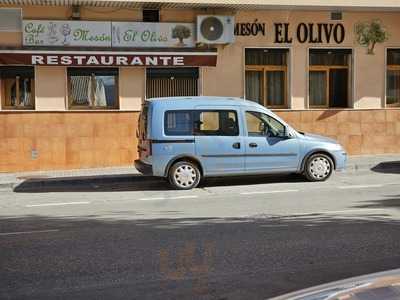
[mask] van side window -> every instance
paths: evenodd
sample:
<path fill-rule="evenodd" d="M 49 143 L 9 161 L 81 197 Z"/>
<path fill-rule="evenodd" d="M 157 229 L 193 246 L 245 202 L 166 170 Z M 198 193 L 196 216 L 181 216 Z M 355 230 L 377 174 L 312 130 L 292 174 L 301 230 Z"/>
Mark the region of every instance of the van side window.
<path fill-rule="evenodd" d="M 193 135 L 193 128 L 192 111 L 182 110 L 177 110 L 175 111 L 169 111 L 165 112 L 164 123 L 164 127 L 165 135 L 178 136 Z"/>
<path fill-rule="evenodd" d="M 195 110 L 194 115 L 195 135 L 202 135 L 235 136 L 239 135 L 239 130 L 237 114 L 235 111 L 225 110 L 213 110 L 207 111 Z"/>
<path fill-rule="evenodd" d="M 279 137 L 284 137 L 286 132 L 285 126 L 275 119 L 268 115 L 259 112 L 247 111 L 246 114 L 246 122 L 248 134 L 250 136 L 258 136 Z"/>

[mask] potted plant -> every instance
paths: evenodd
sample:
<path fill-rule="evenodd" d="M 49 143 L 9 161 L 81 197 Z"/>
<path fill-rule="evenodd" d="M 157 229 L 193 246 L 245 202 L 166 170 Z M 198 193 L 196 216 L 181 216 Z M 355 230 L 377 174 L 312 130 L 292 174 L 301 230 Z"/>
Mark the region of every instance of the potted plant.
<path fill-rule="evenodd" d="M 183 25 L 176 25 L 172 30 L 172 38 L 180 40 L 178 41 L 180 42 L 176 45 L 180 47 L 186 46 L 185 45 L 183 41 L 183 40 L 189 38 L 191 35 L 191 30 L 187 27 Z"/>
<path fill-rule="evenodd" d="M 389 35 L 383 27 L 379 20 L 373 20 L 370 22 L 361 22 L 355 25 L 355 30 L 356 38 L 358 43 L 362 46 L 367 47 L 367 54 L 374 55 L 374 48 L 377 43 L 383 43 L 388 40 Z"/>

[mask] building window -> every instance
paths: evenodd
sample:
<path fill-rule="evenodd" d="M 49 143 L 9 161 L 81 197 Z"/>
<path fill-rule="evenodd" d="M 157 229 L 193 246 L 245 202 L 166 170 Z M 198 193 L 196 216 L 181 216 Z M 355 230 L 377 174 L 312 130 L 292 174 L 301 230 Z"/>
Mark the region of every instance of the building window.
<path fill-rule="evenodd" d="M 352 53 L 350 49 L 311 49 L 309 55 L 309 107 L 314 108 L 341 107 L 349 107 L 349 101 L 351 93 L 351 63 Z"/>
<path fill-rule="evenodd" d="M 34 67 L 21 67 L 13 66 L 11 67 L 4 67 L 0 68 L 0 78 L 1 82 L 0 86 L 1 90 L 0 92 L 2 100 L 2 109 L 34 109 L 34 101 L 35 97 L 34 88 Z"/>
<path fill-rule="evenodd" d="M 143 22 L 158 22 L 160 21 L 160 17 L 159 10 L 155 9 L 144 9 L 143 12 Z"/>
<path fill-rule="evenodd" d="M 118 108 L 118 69 L 106 68 L 107 69 L 97 68 L 68 68 L 68 85 L 69 107 L 73 109 L 114 109 Z"/>
<path fill-rule="evenodd" d="M 199 90 L 198 86 L 199 70 L 198 68 L 146 68 L 146 98 L 170 97 L 179 96 L 198 96 Z"/>
<path fill-rule="evenodd" d="M 387 76 L 386 83 L 386 104 L 389 106 L 400 106 L 400 49 L 388 49 L 387 54 L 387 71 L 386 78 Z"/>
<path fill-rule="evenodd" d="M 253 48 L 245 50 L 245 83 L 246 99 L 251 100 L 268 107 L 277 108 L 287 108 L 287 97 L 288 75 L 287 69 L 288 63 L 288 49 L 268 49 Z"/>

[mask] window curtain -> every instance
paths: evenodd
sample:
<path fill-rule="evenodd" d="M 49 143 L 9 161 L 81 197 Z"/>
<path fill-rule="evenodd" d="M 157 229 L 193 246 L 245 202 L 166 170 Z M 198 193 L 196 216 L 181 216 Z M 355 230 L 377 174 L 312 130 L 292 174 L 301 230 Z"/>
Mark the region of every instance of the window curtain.
<path fill-rule="evenodd" d="M 268 71 L 266 72 L 267 82 L 266 80 L 267 87 L 266 92 L 267 90 L 267 104 L 273 106 L 283 106 L 285 101 L 285 73 L 282 71 Z"/>
<path fill-rule="evenodd" d="M 399 102 L 400 100 L 400 71 L 396 70 L 388 70 L 387 73 L 387 104 L 394 104 Z"/>
<path fill-rule="evenodd" d="M 20 101 L 21 105 L 26 106 L 30 106 L 32 105 L 31 86 L 31 79 L 29 78 L 22 78 L 20 81 Z"/>
<path fill-rule="evenodd" d="M 91 77 L 89 76 L 71 76 L 70 79 L 70 91 L 73 105 L 89 105 L 90 103 L 90 98 L 89 96 L 91 92 Z"/>
<path fill-rule="evenodd" d="M 350 49 L 311 49 L 310 52 L 310 65 L 334 65 L 349 66 L 351 59 L 351 53 L 352 53 Z"/>
<path fill-rule="evenodd" d="M 262 94 L 261 89 L 262 91 L 262 80 L 263 82 L 262 76 L 263 76 L 262 72 L 258 71 L 246 71 L 245 81 L 246 85 L 246 99 L 249 100 L 256 102 L 262 105 L 263 105 Z"/>
<path fill-rule="evenodd" d="M 106 94 L 104 82 L 102 78 L 98 78 L 96 77 L 92 82 L 94 82 L 95 86 L 94 93 L 94 106 L 101 107 L 107 107 Z M 92 88 L 91 91 L 93 90 Z"/>
<path fill-rule="evenodd" d="M 326 87 L 327 79 L 326 72 L 324 71 L 310 71 L 309 78 L 309 87 L 310 105 L 315 106 L 324 106 L 327 104 L 326 93 Z"/>
<path fill-rule="evenodd" d="M 287 65 L 287 56 L 288 50 L 286 49 L 256 48 L 250 49 L 246 49 L 245 54 L 245 61 L 246 65 Z"/>
<path fill-rule="evenodd" d="M 398 49 L 388 49 L 387 54 L 387 64 L 390 65 L 400 65 L 400 50 Z"/>

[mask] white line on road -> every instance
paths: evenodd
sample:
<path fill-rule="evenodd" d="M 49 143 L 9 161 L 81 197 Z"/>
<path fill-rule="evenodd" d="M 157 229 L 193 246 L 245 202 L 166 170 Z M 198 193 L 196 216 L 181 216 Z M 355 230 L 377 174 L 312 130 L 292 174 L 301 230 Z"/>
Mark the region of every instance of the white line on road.
<path fill-rule="evenodd" d="M 354 185 L 344 186 L 340 186 L 337 188 L 342 189 L 357 189 L 370 188 L 374 188 L 383 187 L 383 184 L 373 184 L 371 185 Z"/>
<path fill-rule="evenodd" d="M 143 198 L 137 199 L 141 201 L 145 201 L 160 200 L 164 200 L 167 198 L 161 197 L 154 197 L 150 198 Z"/>
<path fill-rule="evenodd" d="M 187 199 L 198 198 L 198 196 L 192 195 L 189 195 L 185 196 L 167 197 L 157 197 L 147 198 L 143 198 L 137 199 L 140 201 L 146 201 L 167 200 L 172 200 L 183 199 Z"/>
<path fill-rule="evenodd" d="M 352 213 L 368 212 L 375 211 L 383 211 L 386 209 L 382 208 L 366 208 L 364 209 L 358 209 L 348 210 L 328 211 L 309 212 L 305 213 L 297 213 L 286 215 L 285 216 L 285 217 L 294 218 L 302 216 L 313 216 L 317 214 L 333 214 Z"/>
<path fill-rule="evenodd" d="M 198 198 L 198 196 L 192 195 L 189 195 L 185 196 L 179 196 L 167 198 L 168 199 L 185 199 Z"/>
<path fill-rule="evenodd" d="M 60 230 L 56 229 L 52 229 L 50 230 L 45 230 L 29 231 L 13 232 L 0 233 L 0 236 L 17 235 L 24 234 L 28 234 L 41 233 L 56 232 Z"/>
<path fill-rule="evenodd" d="M 51 203 L 33 204 L 27 205 L 24 207 L 35 207 L 52 206 L 59 206 L 72 205 L 76 205 L 89 204 L 92 202 L 83 201 L 81 202 L 73 202 L 55 203 Z"/>
<path fill-rule="evenodd" d="M 246 192 L 240 193 L 241 195 L 245 195 L 262 194 L 269 194 L 282 193 L 297 192 L 300 190 L 296 190 L 292 189 L 294 190 L 283 190 L 267 191 L 262 191 Z"/>

